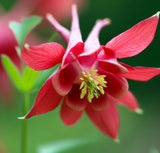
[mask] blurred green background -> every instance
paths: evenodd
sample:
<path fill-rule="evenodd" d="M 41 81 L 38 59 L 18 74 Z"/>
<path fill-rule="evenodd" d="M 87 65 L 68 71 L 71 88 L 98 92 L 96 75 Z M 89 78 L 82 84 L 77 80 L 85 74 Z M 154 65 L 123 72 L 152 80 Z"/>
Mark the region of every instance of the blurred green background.
<path fill-rule="evenodd" d="M 139 115 L 128 110 L 122 106 L 118 106 L 119 110 L 121 123 L 119 137 L 120 141 L 119 145 L 111 139 L 105 136 L 90 122 L 85 113 L 79 122 L 75 125 L 71 127 L 66 127 L 62 122 L 59 116 L 59 107 L 55 110 L 46 114 L 34 117 L 28 120 L 28 131 L 27 145 L 28 153 L 37 153 L 37 148 L 42 145 L 72 138 L 89 138 L 95 140 L 95 141 L 82 146 L 76 147 L 62 153 L 137 153 L 149 153 L 151 148 L 157 148 L 160 152 L 160 77 L 158 76 L 148 82 L 141 82 L 129 81 L 130 86 L 130 90 L 134 93 L 138 100 L 141 107 L 144 111 L 144 115 Z M 154 15 L 158 11 L 160 11 L 160 0 L 86 0 L 84 9 L 82 9 L 79 15 L 82 34 L 84 39 L 85 39 L 95 23 L 96 19 L 102 19 L 107 17 L 112 20 L 112 24 L 101 31 L 100 36 L 101 44 L 106 44 L 110 39 L 134 25 L 142 20 Z M 21 120 L 16 119 L 22 114 L 23 95 L 15 90 L 16 97 L 14 100 L 14 105 L 8 109 L 0 103 L 0 143 L 5 149 L 7 153 L 20 153 L 21 135 Z M 148 48 L 140 54 L 134 57 L 122 60 L 123 62 L 132 66 L 141 66 L 160 67 L 160 25 L 159 25 L 154 39 Z M 35 97 L 37 93 L 33 93 L 32 95 L 30 107 L 33 105 Z M 63 24 L 67 26 L 71 25 L 69 20 Z"/>

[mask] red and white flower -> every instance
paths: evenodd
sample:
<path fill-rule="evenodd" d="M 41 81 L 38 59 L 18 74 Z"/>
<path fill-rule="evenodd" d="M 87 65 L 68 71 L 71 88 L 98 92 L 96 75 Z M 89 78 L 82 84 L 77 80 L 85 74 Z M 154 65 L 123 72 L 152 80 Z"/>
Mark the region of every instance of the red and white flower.
<path fill-rule="evenodd" d="M 160 74 L 160 68 L 132 67 L 117 61 L 117 58 L 124 58 L 136 55 L 143 51 L 151 42 L 154 36 L 157 26 L 159 18 L 159 13 L 141 22 L 114 38 L 105 45 L 104 46 L 100 45 L 98 37 L 100 30 L 105 26 L 110 24 L 110 19 L 98 20 L 85 42 L 82 41 L 80 30 L 76 6 L 73 4 L 72 11 L 72 19 L 71 32 L 59 24 L 51 15 L 47 15 L 48 19 L 54 27 L 62 36 L 68 44 L 66 51 L 63 46 L 55 42 L 47 43 L 37 46 L 31 46 L 25 45 L 22 51 L 22 58 L 28 66 L 36 70 L 44 70 L 52 67 L 61 62 L 61 65 L 57 72 L 52 75 L 45 83 L 40 90 L 37 97 L 34 105 L 28 114 L 24 118 L 26 119 L 36 115 L 45 113 L 54 109 L 62 102 L 60 114 L 61 118 L 65 124 L 69 126 L 75 124 L 81 117 L 84 110 L 90 119 L 104 134 L 116 139 L 119 131 L 119 116 L 116 104 L 117 103 L 125 105 L 133 111 L 139 111 L 140 109 L 137 101 L 133 94 L 128 89 L 128 83 L 126 78 L 141 81 L 148 81 L 153 77 Z"/>

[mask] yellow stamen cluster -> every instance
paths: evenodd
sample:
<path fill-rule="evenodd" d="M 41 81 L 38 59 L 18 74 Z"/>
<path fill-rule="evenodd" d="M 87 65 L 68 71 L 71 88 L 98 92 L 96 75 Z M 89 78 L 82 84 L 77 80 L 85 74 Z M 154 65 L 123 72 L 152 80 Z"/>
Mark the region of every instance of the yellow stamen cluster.
<path fill-rule="evenodd" d="M 107 76 L 103 75 L 98 76 L 97 74 L 98 70 L 92 70 L 88 72 L 82 72 L 82 77 L 79 79 L 82 81 L 80 86 L 81 92 L 80 98 L 83 99 L 86 94 L 88 94 L 88 98 L 87 96 L 89 102 L 91 103 L 93 98 L 96 97 L 97 99 L 100 95 L 101 94 L 99 93 L 104 94 L 104 92 L 103 88 L 106 87 L 107 87 L 106 84 L 107 82 L 103 79 Z"/>

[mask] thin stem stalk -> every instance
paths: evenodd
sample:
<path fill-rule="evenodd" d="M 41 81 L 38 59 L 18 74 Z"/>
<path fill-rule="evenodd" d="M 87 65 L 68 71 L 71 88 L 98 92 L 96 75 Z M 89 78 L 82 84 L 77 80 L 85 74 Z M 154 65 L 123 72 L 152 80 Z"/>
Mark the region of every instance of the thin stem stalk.
<path fill-rule="evenodd" d="M 23 153 L 27 153 L 26 149 L 27 139 L 27 121 L 28 120 L 24 119 L 22 121 L 22 139 L 21 144 L 22 142 L 21 146 L 22 144 L 21 148 L 21 152 Z M 29 93 L 27 92 L 25 93 L 24 94 L 24 104 L 23 108 L 24 106 L 23 111 L 23 115 L 27 115 L 26 114 L 28 110 L 29 104 Z"/>

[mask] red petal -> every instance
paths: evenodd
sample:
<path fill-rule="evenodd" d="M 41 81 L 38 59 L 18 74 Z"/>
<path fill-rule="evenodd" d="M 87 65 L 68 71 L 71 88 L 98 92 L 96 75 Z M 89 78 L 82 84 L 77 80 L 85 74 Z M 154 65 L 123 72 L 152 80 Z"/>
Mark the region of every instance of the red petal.
<path fill-rule="evenodd" d="M 72 109 L 66 105 L 65 100 L 62 104 L 60 114 L 61 118 L 63 121 L 65 125 L 70 126 L 74 124 L 81 118 L 83 111 L 76 111 Z"/>
<path fill-rule="evenodd" d="M 122 75 L 125 77 L 129 79 L 140 81 L 147 81 L 158 75 L 160 75 L 160 68 L 144 67 L 133 67 L 133 69 L 130 69 L 128 73 Z"/>
<path fill-rule="evenodd" d="M 107 94 L 103 94 L 105 95 L 101 95 L 100 97 L 96 98 L 93 99 L 91 104 L 90 104 L 94 110 L 98 111 L 102 110 L 107 106 L 109 101 L 108 98 Z"/>
<path fill-rule="evenodd" d="M 69 42 L 70 32 L 70 31 L 65 28 L 61 25 L 59 23 L 51 14 L 47 14 L 47 18 L 49 21 L 53 26 L 56 30 L 57 31 L 58 31 L 67 43 Z"/>
<path fill-rule="evenodd" d="M 128 70 L 123 66 L 119 63 L 118 62 L 106 61 L 101 61 L 97 63 L 97 69 L 101 71 L 112 72 L 110 73 L 119 74 L 124 74 L 128 72 Z"/>
<path fill-rule="evenodd" d="M 102 50 L 99 53 L 97 59 L 98 63 L 97 65 L 98 69 L 100 69 L 102 71 L 108 71 L 113 73 L 120 74 L 127 73 L 128 71 L 125 67 L 118 62 L 116 58 L 115 52 L 102 46 Z"/>
<path fill-rule="evenodd" d="M 119 62 L 123 67 L 127 68 L 128 71 L 133 70 L 134 70 L 134 67 L 132 67 L 126 64 Z"/>
<path fill-rule="evenodd" d="M 115 51 L 109 49 L 103 46 L 101 46 L 101 49 L 98 55 L 97 60 L 100 61 L 106 61 L 110 60 L 113 61 L 117 61 L 116 56 L 116 55 Z"/>
<path fill-rule="evenodd" d="M 33 116 L 38 115 L 49 112 L 50 111 L 56 108 L 59 104 L 62 98 L 55 90 L 52 85 L 52 78 L 55 76 L 53 76 L 49 78 L 45 83 L 40 90 L 38 94 L 35 102 L 32 108 L 29 113 L 25 116 L 25 120 L 27 118 L 29 118 Z"/>
<path fill-rule="evenodd" d="M 70 64 L 64 68 L 62 69 L 60 68 L 57 72 L 55 76 L 52 80 L 52 83 L 55 89 L 59 94 L 63 96 L 67 94 L 68 94 L 71 89 L 74 82 L 78 77 L 79 75 L 79 70 L 77 66 L 76 67 L 76 63 L 71 63 L 73 64 Z"/>
<path fill-rule="evenodd" d="M 122 58 L 134 56 L 140 53 L 141 52 L 150 44 L 154 37 L 158 22 L 159 18 L 157 14 L 155 15 L 142 21 L 134 26 L 130 29 L 117 36 L 110 41 L 106 44 L 106 47 L 112 50 L 116 51 L 116 54 L 118 58 Z"/>
<path fill-rule="evenodd" d="M 87 68 L 92 68 L 94 63 L 95 63 L 95 62 L 97 58 L 97 53 L 94 53 L 90 55 L 79 56 L 78 60 L 81 65 L 84 69 Z"/>
<path fill-rule="evenodd" d="M 52 42 L 54 43 L 47 43 L 37 46 L 30 46 L 32 47 L 27 46 L 23 48 L 22 53 L 22 57 L 26 65 L 36 70 L 44 70 L 52 67 L 59 63 L 61 63 L 63 56 L 65 52 L 65 49 L 60 44 L 56 43 Z"/>
<path fill-rule="evenodd" d="M 130 109 L 130 110 L 135 111 L 140 109 L 139 106 L 138 102 L 134 95 L 129 91 L 124 95 L 124 96 L 117 100 L 119 104 L 120 104 L 124 105 Z"/>
<path fill-rule="evenodd" d="M 66 56 L 65 59 L 64 64 L 63 62 L 63 67 L 71 63 L 77 59 L 79 54 L 82 52 L 83 52 L 84 48 L 84 43 L 82 42 L 78 42 L 75 46 L 68 51 L 67 56 L 65 55 Z"/>
<path fill-rule="evenodd" d="M 73 52 L 73 55 L 77 58 L 79 55 L 80 54 L 83 52 L 84 48 L 84 43 L 82 42 L 80 42 L 76 44 L 70 51 L 72 54 Z"/>
<path fill-rule="evenodd" d="M 105 92 L 109 93 L 110 95 L 116 98 L 120 98 L 125 95 L 125 94 L 128 90 L 128 84 L 127 80 L 123 77 L 107 72 L 108 73 L 102 73 L 106 75 L 105 80 L 107 81 L 107 85 L 106 83 L 107 87 L 103 89 L 106 91 Z"/>
<path fill-rule="evenodd" d="M 116 107 L 115 102 L 112 100 L 110 100 L 106 108 L 100 111 L 95 111 L 95 110 L 91 108 L 93 107 L 88 107 L 86 108 L 86 112 L 88 116 L 95 125 L 102 132 L 106 135 L 107 135 L 113 138 L 113 139 L 117 139 L 117 137 L 119 129 L 119 124 L 120 126 L 119 120 L 119 116 L 118 111 Z"/>
<path fill-rule="evenodd" d="M 81 99 L 80 98 L 80 92 L 81 94 L 80 86 L 78 84 L 74 84 L 72 87 L 71 91 L 68 93 L 69 94 L 65 96 L 65 101 L 68 106 L 74 110 L 79 111 L 84 110 L 84 109 L 86 106 L 87 102 L 85 98 Z"/>

